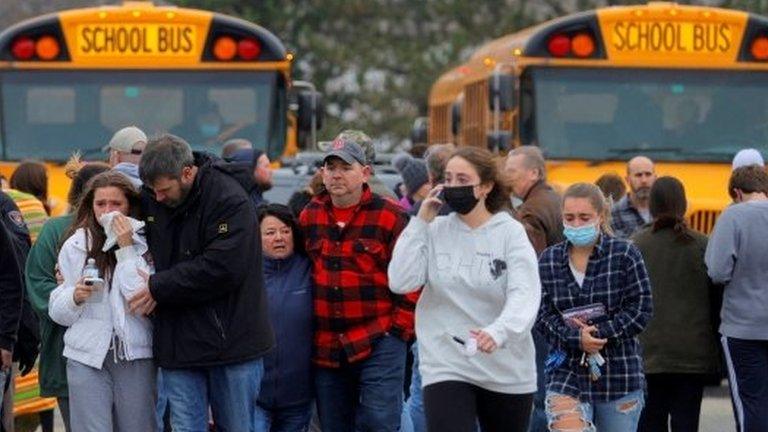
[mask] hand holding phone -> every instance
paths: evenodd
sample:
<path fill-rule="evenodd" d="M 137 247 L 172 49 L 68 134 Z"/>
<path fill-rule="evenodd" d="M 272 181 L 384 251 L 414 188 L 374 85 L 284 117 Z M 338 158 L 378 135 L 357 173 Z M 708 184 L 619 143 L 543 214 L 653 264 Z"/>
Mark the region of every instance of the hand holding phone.
<path fill-rule="evenodd" d="M 417 216 L 429 224 L 433 220 L 434 220 L 443 204 L 442 195 L 443 189 L 443 185 L 441 184 L 434 187 L 428 194 L 422 203 Z"/>
<path fill-rule="evenodd" d="M 81 278 L 76 284 L 73 296 L 74 302 L 79 305 L 86 301 L 92 303 L 101 301 L 101 295 L 103 295 L 104 287 L 105 283 L 103 279 L 99 278 Z"/>

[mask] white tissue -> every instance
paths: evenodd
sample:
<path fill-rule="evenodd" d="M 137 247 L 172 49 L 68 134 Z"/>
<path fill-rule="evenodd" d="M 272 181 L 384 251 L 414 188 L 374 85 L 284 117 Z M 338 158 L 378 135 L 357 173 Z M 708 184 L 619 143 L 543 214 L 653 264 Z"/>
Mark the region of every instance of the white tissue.
<path fill-rule="evenodd" d="M 112 248 L 117 242 L 117 236 L 113 229 L 112 221 L 116 215 L 121 213 L 118 211 L 112 211 L 101 216 L 98 221 L 99 223 L 105 229 L 106 239 L 102 251 L 106 252 Z M 145 222 L 126 216 L 133 229 L 134 233 L 145 226 Z"/>

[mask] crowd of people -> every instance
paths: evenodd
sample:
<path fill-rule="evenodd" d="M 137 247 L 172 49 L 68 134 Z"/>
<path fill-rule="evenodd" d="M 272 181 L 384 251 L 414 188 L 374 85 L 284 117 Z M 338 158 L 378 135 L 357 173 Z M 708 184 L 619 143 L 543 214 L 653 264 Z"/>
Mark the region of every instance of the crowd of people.
<path fill-rule="evenodd" d="M 150 138 L 134 126 L 119 130 L 106 147 L 108 163 L 70 160 L 69 213 L 51 218 L 45 166 L 32 161 L 21 164 L 0 196 L 0 346 L 2 390 L 12 381 L 14 360 L 23 373 L 33 368 L 39 349 L 40 395 L 57 398 L 67 431 L 285 431 L 465 432 L 528 431 L 697 431 L 704 387 L 728 374 L 739 431 L 768 432 L 767 338 L 768 328 L 764 228 L 768 218 L 768 179 L 760 153 L 752 149 L 737 154 L 727 190 L 734 202 L 721 213 L 710 239 L 686 226 L 687 201 L 683 184 L 673 176 L 657 177 L 653 161 L 641 155 L 628 161 L 624 179 L 614 173 L 560 190 L 547 183 L 545 158 L 539 147 L 521 146 L 500 157 L 480 148 L 433 144 L 423 154 L 399 155 L 393 163 L 403 178 L 402 188 L 393 192 L 376 179 L 374 142 L 362 131 L 344 131 L 333 140 L 315 177 L 286 204 L 268 203 L 262 194 L 272 185 L 268 155 L 245 140 L 235 138 L 223 146 L 221 157 L 193 151 L 185 139 L 168 133 Z"/>

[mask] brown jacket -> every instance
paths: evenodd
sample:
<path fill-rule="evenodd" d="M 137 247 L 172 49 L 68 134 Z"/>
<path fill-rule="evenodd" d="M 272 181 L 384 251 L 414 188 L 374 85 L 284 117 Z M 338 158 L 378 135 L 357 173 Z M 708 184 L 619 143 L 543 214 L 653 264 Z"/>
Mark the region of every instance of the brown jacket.
<path fill-rule="evenodd" d="M 560 242 L 564 240 L 562 219 L 561 196 L 549 185 L 545 181 L 540 181 L 534 184 L 523 199 L 523 204 L 517 209 L 517 218 L 524 226 L 528 236 L 538 256 L 545 248 Z"/>

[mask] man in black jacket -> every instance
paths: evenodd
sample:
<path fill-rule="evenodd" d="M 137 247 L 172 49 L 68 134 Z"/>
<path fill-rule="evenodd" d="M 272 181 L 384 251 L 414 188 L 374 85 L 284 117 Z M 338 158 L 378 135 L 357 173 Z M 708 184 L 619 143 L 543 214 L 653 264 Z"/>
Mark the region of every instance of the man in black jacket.
<path fill-rule="evenodd" d="M 138 169 L 145 186 L 142 197 L 147 236 L 156 272 L 148 278 L 147 287 L 130 300 L 131 309 L 136 313 L 154 314 L 154 354 L 159 364 L 170 405 L 173 430 L 206 430 L 209 404 L 218 428 L 224 431 L 252 431 L 254 409 L 263 370 L 262 356 L 275 344 L 268 319 L 261 267 L 260 237 L 257 231 L 255 214 L 244 188 L 230 174 L 227 164 L 209 155 L 193 153 L 187 141 L 172 135 L 163 135 L 148 142 Z"/>

